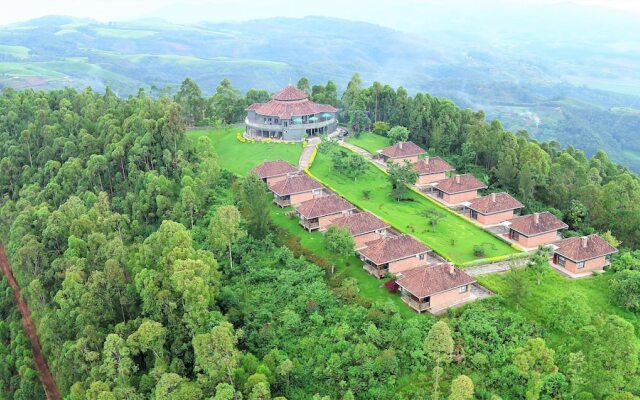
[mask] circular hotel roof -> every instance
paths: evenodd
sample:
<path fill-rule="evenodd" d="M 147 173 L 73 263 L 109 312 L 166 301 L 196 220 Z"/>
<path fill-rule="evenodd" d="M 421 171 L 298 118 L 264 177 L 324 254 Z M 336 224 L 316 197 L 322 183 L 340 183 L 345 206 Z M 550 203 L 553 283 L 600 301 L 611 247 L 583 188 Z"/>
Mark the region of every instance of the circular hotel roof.
<path fill-rule="evenodd" d="M 305 92 L 301 90 L 290 84 L 280 91 L 274 94 L 271 98 L 277 101 L 295 101 L 304 100 L 308 97 Z"/>

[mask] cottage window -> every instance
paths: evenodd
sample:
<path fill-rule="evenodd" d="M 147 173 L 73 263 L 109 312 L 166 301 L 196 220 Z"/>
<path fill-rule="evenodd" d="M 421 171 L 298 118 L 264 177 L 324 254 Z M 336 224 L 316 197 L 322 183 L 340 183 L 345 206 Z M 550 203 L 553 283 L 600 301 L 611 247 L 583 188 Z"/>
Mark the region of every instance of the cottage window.
<path fill-rule="evenodd" d="M 477 219 L 478 217 L 478 212 L 474 210 L 471 210 L 471 216 L 473 219 Z"/>
<path fill-rule="evenodd" d="M 566 258 L 563 257 L 558 255 L 557 258 L 557 264 L 563 267 L 565 266 L 566 262 Z"/>
<path fill-rule="evenodd" d="M 518 241 L 520 236 L 518 232 L 511 229 L 510 234 L 511 239 Z"/>
<path fill-rule="evenodd" d="M 459 287 L 459 292 L 460 294 L 465 293 L 468 291 L 468 286 L 466 285 L 464 286 Z"/>
<path fill-rule="evenodd" d="M 438 191 L 437 196 L 438 198 L 442 198 L 444 197 L 444 193 L 442 191 Z"/>
<path fill-rule="evenodd" d="M 425 254 L 423 253 L 424 254 L 419 254 L 418 258 L 420 259 L 418 260 L 424 260 L 425 258 Z"/>
<path fill-rule="evenodd" d="M 585 267 L 585 263 L 583 260 L 582 262 L 578 262 L 577 265 L 577 269 L 581 269 Z"/>

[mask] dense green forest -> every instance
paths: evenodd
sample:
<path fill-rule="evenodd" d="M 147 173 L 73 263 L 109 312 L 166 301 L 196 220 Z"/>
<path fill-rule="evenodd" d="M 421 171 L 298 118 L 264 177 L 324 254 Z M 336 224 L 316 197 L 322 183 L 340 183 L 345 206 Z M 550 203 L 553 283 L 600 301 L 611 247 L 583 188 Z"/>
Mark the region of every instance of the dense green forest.
<path fill-rule="evenodd" d="M 49 365 L 62 393 L 70 399 L 396 399 L 437 398 L 478 399 L 630 399 L 640 394 L 637 327 L 619 316 L 586 314 L 572 299 L 560 298 L 545 322 L 529 321 L 506 306 L 510 299 L 497 297 L 454 310 L 441 321 L 426 315 L 406 320 L 391 303 L 372 303 L 360 297 L 352 281 L 333 279 L 326 271 L 283 245 L 278 231 L 270 222 L 265 186 L 256 176 L 238 177 L 219 167 L 215 151 L 206 137 L 192 143 L 185 135 L 185 124 L 223 124 L 238 121 L 247 104 L 267 97 L 267 91 L 252 91 L 245 96 L 224 80 L 211 98 L 205 98 L 194 83 L 186 79 L 175 99 L 153 99 L 142 92 L 123 100 L 107 89 L 106 94 L 68 89 L 47 92 L 4 90 L 0 98 L 0 232 L 14 273 L 28 300 Z M 496 122 L 486 125 L 483 114 L 459 109 L 452 102 L 381 85 L 363 89 L 356 75 L 340 100 L 332 84 L 311 86 L 305 79 L 298 83 L 317 100 L 337 104 L 359 132 L 382 122 L 409 127 L 412 140 L 451 159 L 457 166 L 483 176 L 495 188 L 508 188 L 526 202 L 528 210 L 551 208 L 571 223 L 573 233 L 609 229 L 628 249 L 639 246 L 640 184 L 637 177 L 598 154 L 589 161 L 581 151 L 531 141 L 524 133 L 508 133 Z M 4 357 L 0 378 L 2 397 L 35 398 L 41 395 L 27 358 L 12 306 L 6 289 L 2 303 L 2 350 Z M 620 300 L 636 298 L 640 255 L 629 250 L 615 264 Z M 509 274 L 514 289 L 526 271 Z M 550 345 L 556 336 L 570 336 L 562 345 Z M 636 300 L 620 306 L 637 311 Z"/>

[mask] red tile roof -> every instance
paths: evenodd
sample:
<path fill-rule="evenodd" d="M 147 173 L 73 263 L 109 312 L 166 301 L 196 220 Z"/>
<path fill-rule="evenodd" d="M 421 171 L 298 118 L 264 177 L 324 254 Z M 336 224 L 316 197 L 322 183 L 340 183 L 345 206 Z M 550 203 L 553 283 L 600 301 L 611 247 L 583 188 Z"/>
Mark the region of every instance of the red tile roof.
<path fill-rule="evenodd" d="M 407 142 L 401 142 L 385 148 L 380 153 L 390 158 L 397 158 L 414 156 L 424 154 L 427 152 L 414 143 L 410 141 Z"/>
<path fill-rule="evenodd" d="M 429 252 L 431 249 L 421 243 L 409 235 L 401 235 L 399 236 L 389 236 L 367 243 L 367 247 L 358 252 L 362 255 L 378 265 L 414 256 L 418 254 Z"/>
<path fill-rule="evenodd" d="M 423 298 L 460 287 L 469 284 L 474 283 L 475 279 L 470 276 L 459 268 L 455 268 L 452 264 L 444 263 L 435 265 L 419 267 L 414 269 L 402 272 L 402 278 L 398 279 L 396 283 L 415 296 L 419 298 Z"/>
<path fill-rule="evenodd" d="M 456 169 L 439 157 L 426 157 L 414 164 L 413 169 L 420 175 L 424 175 L 433 174 L 450 171 L 454 171 Z"/>
<path fill-rule="evenodd" d="M 307 94 L 303 91 L 299 89 L 291 84 L 290 84 L 270 97 L 274 100 L 283 101 L 290 101 L 303 100 L 308 98 Z"/>
<path fill-rule="evenodd" d="M 273 183 L 268 187 L 271 191 L 280 196 L 289 195 L 298 193 L 307 192 L 317 189 L 321 189 L 325 187 L 314 179 L 304 174 L 300 175 L 290 176 L 283 180 L 278 182 Z"/>
<path fill-rule="evenodd" d="M 448 194 L 452 194 L 488 188 L 487 186 L 472 175 L 468 174 L 462 175 L 457 175 L 453 177 L 436 182 L 438 183 L 435 186 L 436 189 L 444 192 Z"/>
<path fill-rule="evenodd" d="M 308 99 L 306 94 L 293 86 L 289 85 L 277 93 L 272 96 L 272 100 L 266 103 L 255 103 L 249 106 L 246 110 L 254 110 L 258 115 L 269 116 L 274 116 L 284 120 L 296 116 L 310 115 L 322 113 L 335 113 L 339 110 L 330 105 L 316 103 Z"/>
<path fill-rule="evenodd" d="M 298 169 L 285 161 L 281 160 L 276 160 L 272 161 L 265 161 L 259 165 L 255 167 L 252 171 L 258 175 L 262 178 L 275 177 L 298 172 Z"/>
<path fill-rule="evenodd" d="M 350 203 L 339 196 L 335 195 L 331 195 L 327 196 L 324 196 L 305 201 L 299 204 L 296 211 L 306 219 L 316 218 L 339 213 L 346 211 L 354 210 L 355 206 Z"/>
<path fill-rule="evenodd" d="M 558 247 L 554 251 L 554 252 L 573 261 L 579 262 L 608 255 L 617 252 L 617 249 L 612 246 L 602 238 L 595 234 L 583 237 L 574 237 L 561 240 L 553 244 Z"/>
<path fill-rule="evenodd" d="M 469 208 L 485 215 L 497 213 L 521 208 L 525 206 L 506 192 L 501 192 L 499 193 L 493 193 L 489 195 L 470 200 Z"/>
<path fill-rule="evenodd" d="M 331 225 L 347 228 L 353 236 L 356 236 L 376 231 L 377 230 L 385 229 L 389 227 L 389 225 L 372 214 L 368 212 L 356 213 L 334 220 Z"/>
<path fill-rule="evenodd" d="M 509 228 L 518 232 L 528 237 L 534 236 L 550 232 L 568 228 L 568 225 L 563 222 L 549 212 L 544 212 L 540 213 L 532 214 L 522 216 L 509 220 L 510 223 Z"/>

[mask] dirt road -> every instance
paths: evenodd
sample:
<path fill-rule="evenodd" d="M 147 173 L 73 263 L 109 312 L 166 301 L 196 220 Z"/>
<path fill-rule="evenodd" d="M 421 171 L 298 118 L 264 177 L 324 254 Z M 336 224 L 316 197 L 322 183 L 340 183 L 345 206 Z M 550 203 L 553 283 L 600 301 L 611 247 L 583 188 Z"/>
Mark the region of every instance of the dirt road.
<path fill-rule="evenodd" d="M 13 291 L 15 300 L 18 308 L 22 316 L 22 324 L 31 344 L 35 364 L 46 393 L 47 399 L 52 400 L 60 400 L 61 397 L 54 380 L 50 372 L 39 343 L 35 326 L 33 322 L 30 318 L 30 312 L 25 300 L 21 297 L 20 289 L 9 267 L 4 251 L 4 247 L 0 243 L 0 267 L 3 273 L 7 278 L 10 286 Z"/>

